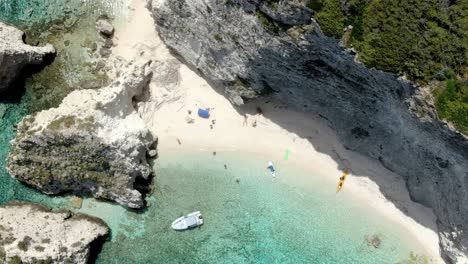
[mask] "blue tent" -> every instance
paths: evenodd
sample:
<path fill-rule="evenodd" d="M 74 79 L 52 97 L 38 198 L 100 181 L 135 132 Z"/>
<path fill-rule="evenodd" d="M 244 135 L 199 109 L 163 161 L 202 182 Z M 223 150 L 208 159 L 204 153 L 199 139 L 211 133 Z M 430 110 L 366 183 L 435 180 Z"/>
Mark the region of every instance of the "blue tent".
<path fill-rule="evenodd" d="M 209 111 L 204 109 L 198 109 L 198 115 L 202 118 L 208 119 L 210 116 Z"/>

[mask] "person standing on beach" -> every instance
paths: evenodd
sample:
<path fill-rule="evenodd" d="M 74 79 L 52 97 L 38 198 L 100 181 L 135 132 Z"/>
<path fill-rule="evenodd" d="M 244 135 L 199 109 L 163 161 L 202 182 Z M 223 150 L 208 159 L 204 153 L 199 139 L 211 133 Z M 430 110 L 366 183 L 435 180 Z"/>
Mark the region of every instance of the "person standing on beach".
<path fill-rule="evenodd" d="M 248 118 L 247 114 L 244 114 L 244 119 L 243 126 L 247 126 L 248 124 Z"/>

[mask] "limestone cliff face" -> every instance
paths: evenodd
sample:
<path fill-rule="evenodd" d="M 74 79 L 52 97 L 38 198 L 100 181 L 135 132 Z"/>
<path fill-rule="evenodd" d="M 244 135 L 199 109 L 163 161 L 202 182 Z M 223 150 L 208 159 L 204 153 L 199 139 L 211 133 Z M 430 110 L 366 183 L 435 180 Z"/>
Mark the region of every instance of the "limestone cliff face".
<path fill-rule="evenodd" d="M 141 183 L 148 185 L 152 171 L 147 161 L 147 153 L 155 147 L 156 140 L 149 131 L 133 107 L 135 98 L 142 93 L 151 76 L 148 63 L 127 66 L 127 73 L 105 88 L 94 90 L 75 90 L 66 97 L 58 108 L 49 109 L 24 118 L 19 124 L 16 138 L 12 142 L 12 150 L 7 161 L 7 168 L 12 176 L 48 194 L 71 192 L 81 195 L 88 194 L 98 198 L 108 199 L 132 208 L 140 208 L 144 206 L 144 198 L 139 189 Z"/>
<path fill-rule="evenodd" d="M 12 26 L 6 24 L 0 21 L 0 92 L 3 92 L 8 89 L 12 82 L 16 80 L 19 75 L 21 74 L 25 67 L 32 65 L 38 65 L 42 64 L 47 56 L 52 56 L 55 54 L 55 50 L 51 44 L 41 47 L 34 47 L 25 44 L 23 40 L 24 33 L 20 30 Z"/>
<path fill-rule="evenodd" d="M 312 11 L 306 8 L 298 1 L 279 1 L 277 5 L 267 1 L 251 0 L 205 1 L 153 0 L 150 5 L 160 34 L 166 44 L 188 64 L 197 69 L 215 86 L 223 88 L 228 98 L 235 104 L 241 105 L 245 100 L 266 96 L 271 100 L 278 101 L 300 110 L 318 113 L 328 120 L 335 129 L 346 147 L 379 160 L 384 166 L 404 177 L 413 199 L 432 208 L 437 216 L 443 254 L 448 260 L 461 263 L 468 251 L 468 142 L 464 136 L 452 130 L 438 118 L 433 109 L 425 103 L 410 84 L 400 81 L 392 74 L 368 69 L 354 61 L 353 57 L 340 48 L 337 41 L 323 36 L 319 26 L 311 19 Z"/>
<path fill-rule="evenodd" d="M 85 215 L 72 215 L 69 211 L 53 212 L 49 209 L 37 204 L 22 202 L 12 201 L 0 207 L 0 263 L 70 263 L 83 264 L 87 263 L 90 255 L 90 251 L 96 249 L 109 232 L 107 225 L 100 219 Z"/>

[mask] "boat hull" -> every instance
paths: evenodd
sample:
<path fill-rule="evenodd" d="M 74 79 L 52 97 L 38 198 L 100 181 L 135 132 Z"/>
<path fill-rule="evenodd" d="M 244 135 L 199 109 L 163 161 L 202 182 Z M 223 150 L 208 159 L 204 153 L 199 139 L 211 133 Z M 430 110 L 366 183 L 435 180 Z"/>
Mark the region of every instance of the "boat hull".
<path fill-rule="evenodd" d="M 202 216 L 200 212 L 198 211 L 189 214 L 181 217 L 172 222 L 171 226 L 172 228 L 173 229 L 177 231 L 181 231 L 193 229 L 202 225 L 203 225 L 204 221 Z"/>

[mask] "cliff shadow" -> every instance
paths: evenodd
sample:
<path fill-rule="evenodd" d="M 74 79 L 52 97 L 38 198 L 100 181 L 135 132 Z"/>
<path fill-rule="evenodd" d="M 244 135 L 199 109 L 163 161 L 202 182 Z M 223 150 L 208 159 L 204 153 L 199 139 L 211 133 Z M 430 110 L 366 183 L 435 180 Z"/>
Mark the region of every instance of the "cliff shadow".
<path fill-rule="evenodd" d="M 355 63 L 350 55 L 344 55 L 344 51 L 335 44 L 335 48 L 324 53 L 314 52 L 309 58 L 300 52 L 291 55 L 288 61 L 277 51 L 270 49 L 259 50 L 263 56 L 249 62 L 248 69 L 249 75 L 241 77 L 245 84 L 250 84 L 261 97 L 257 99 L 247 99 L 245 105 L 235 107 L 239 114 L 259 115 L 259 108 L 263 116 L 299 138 L 306 139 L 316 151 L 332 158 L 341 172 L 350 168 L 352 176 L 347 179 L 352 182 L 352 177 L 364 177 L 375 183 L 384 197 L 403 213 L 425 227 L 437 233 L 438 229 L 432 215 L 427 215 L 427 208 L 413 200 L 404 183 L 405 179 L 385 166 L 384 158 L 364 156 L 355 144 L 366 144 L 365 138 L 369 133 L 366 129 L 370 126 L 372 131 L 372 111 L 379 112 L 380 104 L 390 103 L 390 107 L 404 108 L 403 101 L 413 94 L 411 86 L 397 81 L 395 75 L 368 69 L 362 65 Z M 172 54 L 209 83 L 212 88 L 221 95 L 226 96 L 225 82 L 207 78 L 201 70 L 188 63 L 171 48 Z M 352 100 L 356 101 L 354 110 L 343 114 L 343 111 L 333 114 L 336 109 L 347 105 Z M 305 130 L 302 122 L 310 122 L 319 126 L 315 131 Z M 271 57 L 278 68 L 271 70 Z M 287 112 L 293 115 L 300 115 L 300 118 L 293 118 L 283 113 Z M 294 69 L 296 79 L 291 77 L 291 69 Z M 345 64 L 341 71 L 337 70 L 343 62 Z M 369 111 L 358 107 L 370 107 Z M 354 114 L 360 115 L 359 118 L 353 119 Z M 336 175 L 337 184 L 341 175 Z M 362 161 L 371 164 L 363 166 Z M 319 131 L 329 131 L 325 135 Z M 374 118 L 378 118 L 382 113 L 382 111 Z M 306 87 L 306 92 L 300 90 Z M 308 47 L 312 50 L 317 47 Z M 339 80 L 330 81 L 330 78 Z M 344 123 L 337 126 L 340 121 Z M 320 87 L 318 90 L 312 87 Z M 335 139 L 336 143 L 330 141 Z"/>
<path fill-rule="evenodd" d="M 385 167 L 381 161 L 363 155 L 349 148 L 339 137 L 336 133 L 334 128 L 327 118 L 317 113 L 297 112 L 296 109 L 286 106 L 280 102 L 270 99 L 257 99 L 249 102 L 244 106 L 236 108 L 241 115 L 247 114 L 255 119 L 261 115 L 291 133 L 291 136 L 307 140 L 318 153 L 324 154 L 333 159 L 337 166 L 336 169 L 340 171 L 350 170 L 350 174 L 346 181 L 353 181 L 353 177 L 361 177 L 366 178 L 375 183 L 382 195 L 400 211 L 422 225 L 436 232 L 439 231 L 432 215 L 428 215 L 428 208 L 412 200 L 403 177 Z M 336 174 L 336 183 L 337 185 L 342 174 Z M 290 158 L 294 159 L 294 153 L 291 151 Z M 281 149 L 289 149 L 288 146 L 282 146 Z M 342 191 L 346 192 L 346 182 Z M 306 129 L 310 126 L 314 126 L 314 129 Z M 303 122 L 309 123 L 305 126 Z M 285 115 L 288 112 L 291 116 Z M 258 109 L 262 109 L 260 114 Z"/>

